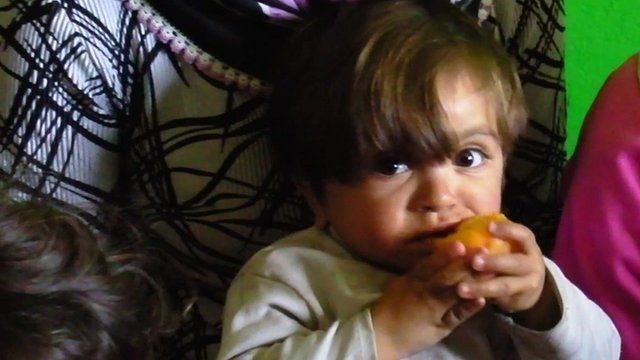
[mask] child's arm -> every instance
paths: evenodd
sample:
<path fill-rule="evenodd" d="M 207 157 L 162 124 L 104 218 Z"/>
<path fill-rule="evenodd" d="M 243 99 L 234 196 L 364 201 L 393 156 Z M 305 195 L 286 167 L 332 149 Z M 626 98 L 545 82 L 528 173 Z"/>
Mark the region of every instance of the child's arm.
<path fill-rule="evenodd" d="M 294 288 L 280 281 L 253 274 L 244 274 L 235 279 L 228 293 L 223 316 L 223 336 L 218 359 L 315 359 L 319 360 L 355 358 L 375 358 L 375 347 L 370 329 L 371 320 L 368 311 L 361 310 L 350 316 L 328 323 L 323 319 L 318 317 L 317 303 L 312 303 Z"/>
<path fill-rule="evenodd" d="M 517 243 L 522 252 L 511 254 L 490 256 L 485 254 L 478 254 L 471 260 L 472 267 L 477 271 L 494 273 L 496 277 L 462 281 L 458 287 L 458 293 L 461 297 L 470 298 L 482 296 L 504 313 L 509 314 L 506 318 L 507 332 L 511 334 L 519 354 L 524 358 L 581 358 L 618 359 L 620 350 L 620 338 L 611 320 L 601 309 L 565 278 L 555 264 L 543 257 L 536 243 L 534 235 L 524 226 L 506 221 L 489 227 L 493 235 Z"/>
<path fill-rule="evenodd" d="M 384 286 L 392 275 L 368 264 L 355 259 L 321 230 L 311 228 L 295 234 L 260 251 L 249 260 L 232 283 L 228 291 L 224 309 L 222 339 L 218 359 L 314 359 L 323 360 L 356 358 L 375 359 L 376 351 L 369 306 L 379 298 Z"/>
<path fill-rule="evenodd" d="M 462 299 L 456 294 L 456 285 L 461 281 L 471 277 L 471 273 L 458 258 L 464 256 L 464 247 L 459 243 L 451 244 L 446 254 L 429 257 L 416 265 L 408 274 L 392 279 L 381 297 L 373 306 L 371 312 L 376 341 L 378 359 L 397 359 L 406 357 L 437 344 L 459 325 L 483 308 L 485 304 L 484 298 Z"/>
<path fill-rule="evenodd" d="M 533 331 L 516 323 L 511 317 L 497 315 L 502 319 L 499 323 L 500 327 L 508 333 L 514 342 L 514 346 L 520 358 L 527 359 L 597 359 L 616 360 L 620 359 L 621 342 L 620 337 L 613 323 L 600 307 L 590 300 L 575 286 L 566 279 L 559 269 L 551 260 L 545 259 L 545 263 L 547 270 L 547 278 L 556 297 L 559 301 L 561 317 L 558 323 L 547 331 Z"/>
<path fill-rule="evenodd" d="M 397 357 L 424 349 L 438 342 L 460 323 L 484 306 L 484 299 L 461 301 L 455 293 L 455 283 L 471 274 L 467 268 L 460 266 L 444 269 L 450 261 L 441 256 L 421 262 L 409 275 L 393 278 L 389 273 L 343 255 L 332 256 L 331 251 L 316 251 L 320 244 L 312 244 L 311 250 L 298 247 L 281 248 L 266 255 L 264 251 L 248 263 L 229 289 L 223 317 L 223 337 L 218 359 L 243 358 L 270 359 L 339 359 L 352 358 L 365 359 Z M 465 253 L 462 244 L 456 243 L 461 249 L 460 257 Z M 268 257 L 269 264 L 262 263 Z"/>

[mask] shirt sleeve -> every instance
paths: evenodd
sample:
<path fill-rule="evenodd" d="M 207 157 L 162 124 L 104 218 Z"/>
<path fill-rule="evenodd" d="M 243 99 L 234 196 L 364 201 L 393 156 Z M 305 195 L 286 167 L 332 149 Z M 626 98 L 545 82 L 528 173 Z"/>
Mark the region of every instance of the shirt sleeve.
<path fill-rule="evenodd" d="M 515 349 L 521 359 L 619 359 L 621 346 L 620 336 L 612 321 L 599 306 L 589 299 L 574 285 L 566 279 L 558 267 L 552 261 L 545 259 L 547 270 L 547 276 L 551 276 L 555 287 L 555 291 L 562 309 L 562 315 L 560 321 L 551 329 L 547 331 L 535 331 L 518 325 L 510 317 L 498 315 L 501 319 L 501 324 L 512 337 Z"/>
<path fill-rule="evenodd" d="M 339 319 L 325 326 L 319 325 L 324 322 L 311 309 L 307 301 L 290 286 L 279 281 L 255 275 L 240 275 L 234 282 L 228 293 L 223 319 L 223 336 L 218 359 L 342 359 L 354 357 L 365 359 L 376 359 L 375 344 L 370 313 L 368 309 L 356 313 L 349 318 Z"/>

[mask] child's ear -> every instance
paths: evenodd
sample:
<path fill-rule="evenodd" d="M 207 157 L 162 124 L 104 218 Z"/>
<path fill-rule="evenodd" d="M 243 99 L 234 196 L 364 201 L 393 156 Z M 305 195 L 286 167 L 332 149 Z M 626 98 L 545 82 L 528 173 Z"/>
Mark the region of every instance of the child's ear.
<path fill-rule="evenodd" d="M 313 190 L 311 185 L 307 182 L 303 181 L 296 181 L 296 188 L 302 195 L 314 214 L 314 227 L 320 229 L 324 229 L 328 224 L 328 218 L 327 220 L 325 209 L 317 195 Z"/>

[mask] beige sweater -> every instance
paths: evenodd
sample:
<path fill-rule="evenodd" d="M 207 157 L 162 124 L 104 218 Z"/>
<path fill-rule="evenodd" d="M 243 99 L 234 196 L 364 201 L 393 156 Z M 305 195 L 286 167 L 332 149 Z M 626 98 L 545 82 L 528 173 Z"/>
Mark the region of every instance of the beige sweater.
<path fill-rule="evenodd" d="M 332 238 L 322 231 L 311 228 L 292 235 L 257 253 L 246 265 L 232 284 L 223 317 L 223 336 L 219 359 L 376 359 L 375 342 L 369 306 L 380 296 L 386 282 L 392 275 L 353 257 Z M 548 332 L 537 332 L 516 325 L 510 319 L 487 309 L 464 323 L 440 343 L 411 357 L 417 359 L 501 359 L 507 358 L 538 359 L 617 359 L 620 351 L 620 338 L 611 321 L 603 311 L 567 280 L 550 260 L 545 259 L 548 271 L 555 283 L 560 301 L 563 305 L 562 320 Z"/>

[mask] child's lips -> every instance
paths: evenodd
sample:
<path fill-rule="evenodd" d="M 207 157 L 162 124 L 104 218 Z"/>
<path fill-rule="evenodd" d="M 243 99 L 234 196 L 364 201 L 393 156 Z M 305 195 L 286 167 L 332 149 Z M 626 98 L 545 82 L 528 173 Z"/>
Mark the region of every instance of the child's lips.
<path fill-rule="evenodd" d="M 433 240 L 445 237 L 455 231 L 457 226 L 460 222 L 454 222 L 435 228 L 420 233 L 414 237 L 413 236 L 412 242 L 430 242 Z"/>

